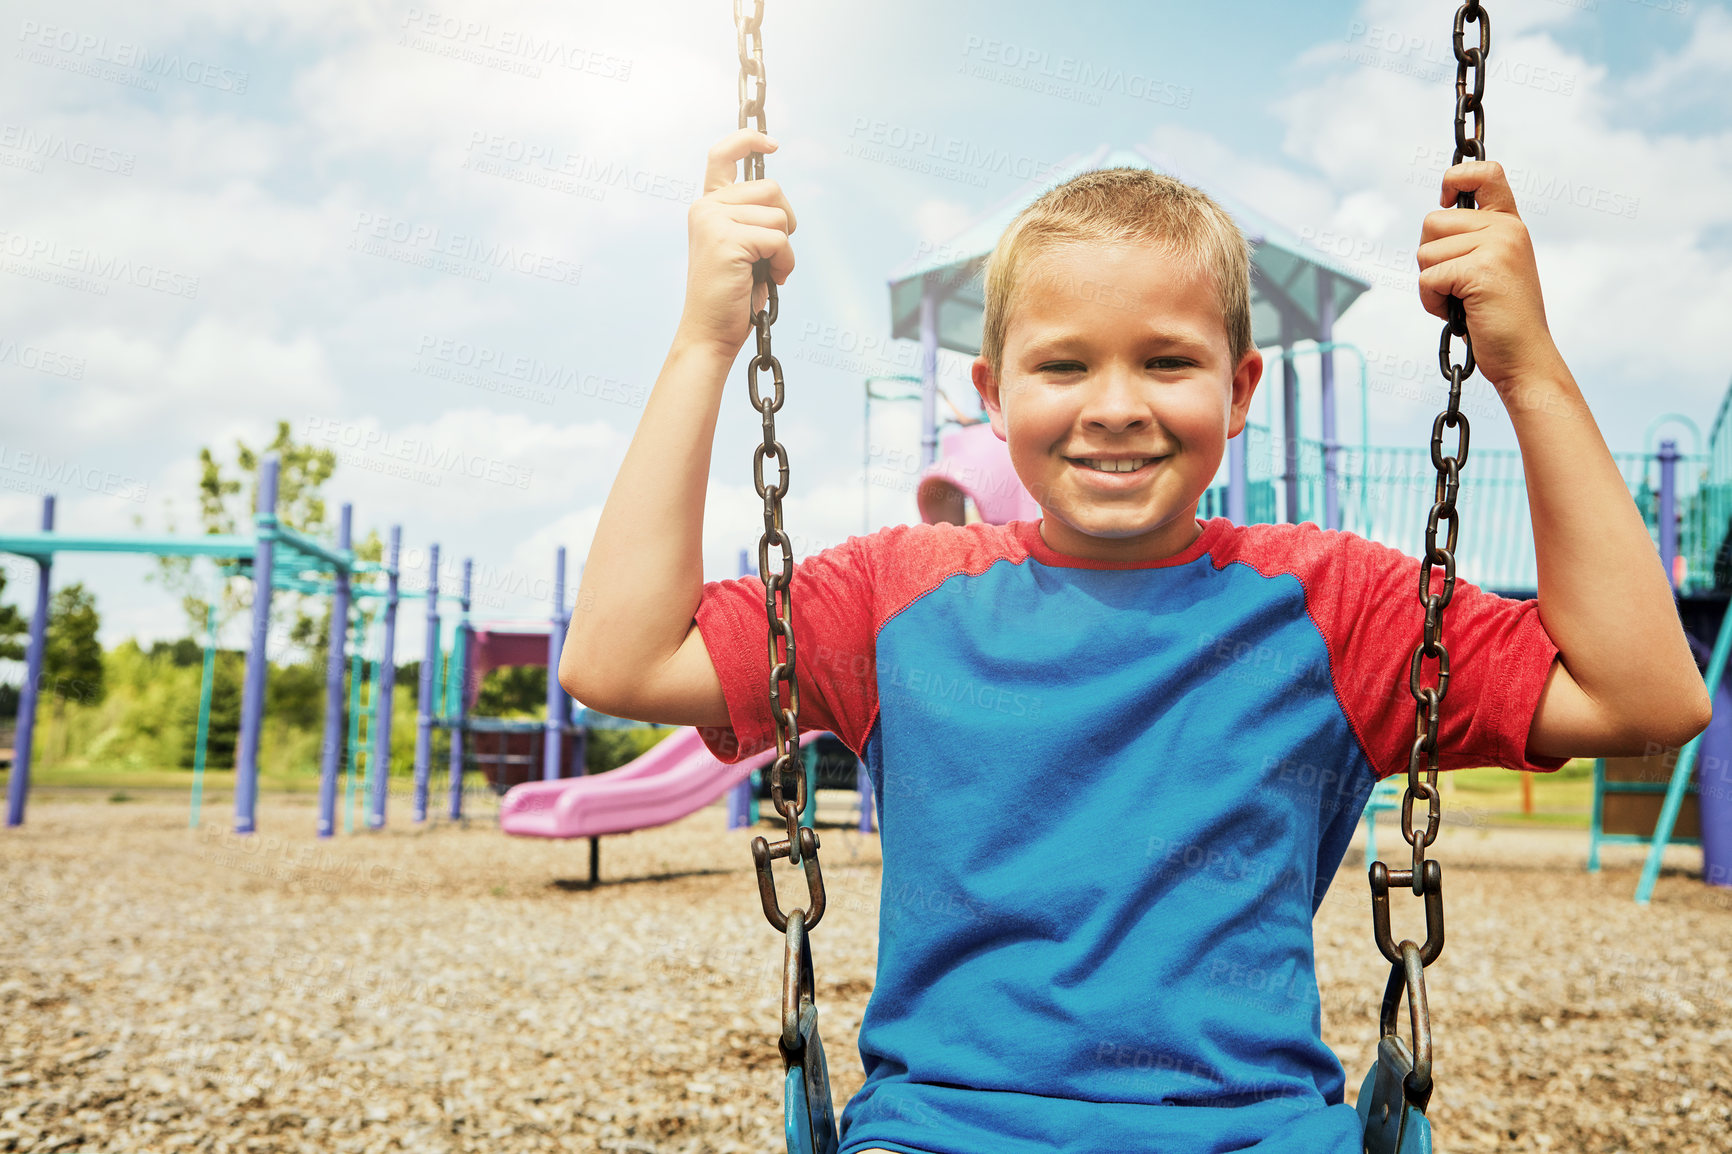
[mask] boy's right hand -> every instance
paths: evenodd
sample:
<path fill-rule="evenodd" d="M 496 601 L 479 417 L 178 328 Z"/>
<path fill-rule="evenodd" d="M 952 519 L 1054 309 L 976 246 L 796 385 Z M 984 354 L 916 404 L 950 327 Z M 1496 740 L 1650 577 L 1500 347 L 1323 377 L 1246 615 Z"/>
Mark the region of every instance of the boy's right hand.
<path fill-rule="evenodd" d="M 680 340 L 713 348 L 732 361 L 750 332 L 752 311 L 762 306 L 766 290 L 754 291 L 753 266 L 757 260 L 768 259 L 775 284 L 783 284 L 795 265 L 789 237 L 797 221 L 778 184 L 770 179 L 736 182 L 737 165 L 752 152 L 772 153 L 779 147 L 773 139 L 752 129 L 741 129 L 721 139 L 708 153 L 703 195 L 688 211 L 689 264 L 686 298 L 678 336 Z"/>

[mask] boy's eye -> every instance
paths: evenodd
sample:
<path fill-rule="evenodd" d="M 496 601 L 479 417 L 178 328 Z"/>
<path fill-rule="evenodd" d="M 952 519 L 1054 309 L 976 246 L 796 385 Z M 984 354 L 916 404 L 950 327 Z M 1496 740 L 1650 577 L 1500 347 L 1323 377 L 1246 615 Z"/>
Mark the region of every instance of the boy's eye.
<path fill-rule="evenodd" d="M 1190 358 L 1173 356 L 1152 358 L 1146 362 L 1146 367 L 1159 371 L 1178 371 L 1189 367 L 1194 363 Z M 1086 371 L 1086 365 L 1077 361 L 1043 362 L 1036 370 L 1043 373 L 1070 373 Z"/>

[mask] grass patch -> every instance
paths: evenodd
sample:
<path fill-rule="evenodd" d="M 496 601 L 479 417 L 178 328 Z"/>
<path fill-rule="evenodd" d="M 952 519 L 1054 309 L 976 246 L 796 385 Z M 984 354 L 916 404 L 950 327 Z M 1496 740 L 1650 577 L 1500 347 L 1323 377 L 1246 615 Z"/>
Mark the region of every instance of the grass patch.
<path fill-rule="evenodd" d="M 1439 775 L 1448 785 L 1443 801 L 1446 816 L 1453 804 L 1472 815 L 1496 822 L 1544 827 L 1588 829 L 1591 819 L 1593 796 L 1593 759 L 1579 758 L 1571 761 L 1554 773 L 1525 775 L 1531 777 L 1534 813 L 1522 813 L 1522 774 L 1499 767 L 1465 769 Z"/>
<path fill-rule="evenodd" d="M 50 765 L 39 770 L 33 767 L 30 776 L 31 788 L 61 788 L 120 791 L 128 790 L 175 791 L 191 792 L 194 776 L 191 770 L 163 769 L 140 769 L 112 766 Z M 318 773 L 291 771 L 261 771 L 258 784 L 260 791 L 281 794 L 316 794 L 319 783 Z M 206 770 L 204 776 L 204 791 L 207 797 L 213 794 L 232 795 L 236 776 L 234 770 Z"/>

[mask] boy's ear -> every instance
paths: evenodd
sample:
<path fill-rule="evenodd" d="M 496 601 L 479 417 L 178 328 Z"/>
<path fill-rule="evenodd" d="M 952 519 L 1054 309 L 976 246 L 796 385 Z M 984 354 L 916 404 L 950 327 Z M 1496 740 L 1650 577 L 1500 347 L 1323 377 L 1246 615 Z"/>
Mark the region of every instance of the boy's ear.
<path fill-rule="evenodd" d="M 1231 386 L 1232 393 L 1229 415 L 1228 439 L 1240 434 L 1247 423 L 1249 407 L 1264 369 L 1264 360 L 1260 351 L 1253 349 L 1248 351 L 1237 366 Z"/>
<path fill-rule="evenodd" d="M 1002 440 L 1007 440 L 1001 405 L 1000 385 L 985 357 L 980 355 L 971 365 L 971 374 L 973 383 L 988 415 L 992 430 Z"/>

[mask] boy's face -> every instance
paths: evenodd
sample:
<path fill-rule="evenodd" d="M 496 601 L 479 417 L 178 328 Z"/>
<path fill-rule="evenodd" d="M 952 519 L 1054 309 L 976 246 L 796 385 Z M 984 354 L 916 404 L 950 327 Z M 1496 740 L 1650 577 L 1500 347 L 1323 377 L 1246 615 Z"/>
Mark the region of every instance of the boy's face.
<path fill-rule="evenodd" d="M 1217 293 L 1208 273 L 1191 273 L 1157 247 L 1091 244 L 1046 250 L 1030 261 L 1011 307 L 999 380 L 981 357 L 972 372 L 995 432 L 1007 441 L 1017 475 L 1043 509 L 1042 537 L 1057 552 L 1097 560 L 1144 561 L 1172 556 L 1194 542 L 1196 505 L 1217 472 L 1228 438 L 1240 432 L 1264 362 L 1254 349 L 1233 363 Z"/>

